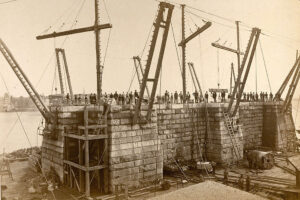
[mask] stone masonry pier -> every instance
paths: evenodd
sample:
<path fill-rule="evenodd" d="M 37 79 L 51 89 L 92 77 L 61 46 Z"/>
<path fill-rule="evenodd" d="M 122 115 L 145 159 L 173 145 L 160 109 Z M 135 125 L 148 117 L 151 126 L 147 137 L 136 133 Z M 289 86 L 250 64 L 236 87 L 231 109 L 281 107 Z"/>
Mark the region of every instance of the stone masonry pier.
<path fill-rule="evenodd" d="M 155 105 L 150 122 L 134 124 L 132 120 L 134 111 L 134 105 L 126 105 L 122 106 L 112 105 L 106 114 L 106 131 L 107 137 L 91 136 L 95 138 L 106 138 L 104 143 L 98 143 L 102 145 L 107 144 L 107 148 L 100 148 L 107 156 L 107 166 L 108 172 L 105 182 L 109 191 L 114 191 L 114 185 L 125 184 L 134 188 L 150 185 L 154 181 L 163 177 L 163 166 L 172 163 L 174 159 L 186 161 L 199 161 L 201 156 L 207 160 L 222 164 L 235 162 L 236 158 L 230 137 L 228 133 L 224 119 L 223 111 L 227 109 L 228 103 L 200 103 L 198 104 L 181 104 Z M 284 115 L 280 113 L 281 102 L 241 102 L 238 114 L 233 120 L 238 130 L 234 137 L 239 148 L 241 157 L 243 157 L 243 150 L 264 146 L 276 150 L 281 150 L 285 148 L 292 148 L 289 144 L 290 139 L 295 137 L 295 128 L 291 117 L 291 113 Z M 86 106 L 52 106 L 51 110 L 57 118 L 56 125 L 49 123 L 45 127 L 42 148 L 42 165 L 44 170 L 49 170 L 51 166 L 55 169 L 63 182 L 77 181 L 87 176 L 75 171 L 73 178 L 65 179 L 68 175 L 65 164 L 66 156 L 66 135 L 77 131 L 84 123 L 83 113 L 85 109 L 93 110 L 99 113 L 88 118 L 89 123 L 98 121 L 104 108 L 90 105 Z M 147 105 L 142 105 L 141 115 L 146 115 Z M 93 157 L 93 142 L 90 141 L 90 157 Z M 67 148 L 78 148 L 72 141 Z M 79 151 L 84 151 L 84 146 L 80 145 Z M 76 188 L 76 183 L 70 185 Z M 95 123 L 92 127 L 99 127 Z M 73 136 L 79 138 L 84 136 Z M 91 178 L 93 173 L 89 172 Z M 79 189 L 83 190 L 83 185 Z M 90 133 L 96 134 L 96 131 Z"/>

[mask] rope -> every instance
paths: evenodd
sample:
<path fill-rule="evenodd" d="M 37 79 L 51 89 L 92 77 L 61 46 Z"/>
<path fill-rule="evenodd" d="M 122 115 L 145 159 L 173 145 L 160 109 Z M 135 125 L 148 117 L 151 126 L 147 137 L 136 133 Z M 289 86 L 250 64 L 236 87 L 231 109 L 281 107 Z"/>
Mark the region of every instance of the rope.
<path fill-rule="evenodd" d="M 107 8 L 105 0 L 102 0 L 104 5 L 105 10 L 110 23 L 111 23 L 111 19 Z"/>
<path fill-rule="evenodd" d="M 153 27 L 152 23 L 150 29 L 151 30 L 149 30 L 147 38 L 144 46 L 142 51 L 140 55 L 140 58 L 142 58 L 145 50 L 150 37 Z"/>
<path fill-rule="evenodd" d="M 255 88 L 257 94 L 257 53 L 255 50 Z"/>
<path fill-rule="evenodd" d="M 270 92 L 272 92 L 271 86 L 268 73 L 266 63 L 264 56 L 264 55 L 261 43 L 260 38 L 259 40 L 259 44 L 262 55 L 264 65 L 266 74 L 267 76 L 267 78 L 269 86 Z"/>
<path fill-rule="evenodd" d="M 108 39 L 106 44 L 104 57 L 103 60 L 103 67 L 105 64 L 107 53 L 108 48 L 110 40 L 111 34 L 111 30 L 113 29 L 110 29 L 109 32 Z"/>
<path fill-rule="evenodd" d="M 51 94 L 53 94 L 53 86 L 55 85 L 56 88 L 56 73 L 57 67 L 55 67 L 54 76 L 52 84 Z"/>
<path fill-rule="evenodd" d="M 76 4 L 77 3 L 81 1 L 74 1 L 72 2 L 73 4 L 71 6 L 64 10 L 63 14 L 58 17 L 49 27 L 39 34 L 43 34 L 46 33 L 53 27 L 57 24 L 59 20 L 63 18 L 63 16 L 67 15 L 67 13 L 69 13 L 67 17 L 67 20 L 72 13 Z"/>
<path fill-rule="evenodd" d="M 223 20 L 230 22 L 235 22 L 235 20 L 227 18 L 214 14 L 200 9 L 190 6 L 187 5 L 185 6 L 191 9 L 196 10 L 203 13 L 210 15 Z"/>
<path fill-rule="evenodd" d="M 45 73 L 50 65 L 50 64 L 54 57 L 55 53 L 56 52 L 53 52 L 49 60 L 42 73 L 39 80 L 37 81 L 36 86 L 37 87 L 42 79 L 44 77 Z M 85 0 L 82 3 L 80 8 L 77 13 L 74 21 L 70 28 L 73 29 L 71 28 L 75 27 L 78 22 L 77 19 L 82 9 L 84 4 L 87 1 Z M 70 36 L 66 36 L 62 42 L 60 46 L 61 47 L 63 47 L 69 37 Z"/>
<path fill-rule="evenodd" d="M 19 114 L 16 110 L 15 113 L 16 113 L 19 123 L 20 121 L 20 124 L 25 135 L 30 147 L 33 148 L 28 136 L 28 135 L 23 124 Z M 0 71 L 0 76 L 3 83 L 5 87 L 7 92 L 9 93 L 9 90 L 7 85 L 1 72 Z M 48 184 L 48 181 L 45 175 L 39 162 L 37 162 L 42 173 L 42 175 Z M 56 198 L 53 191 L 51 191 L 51 195 L 52 194 L 54 199 L 56 200 Z"/>
<path fill-rule="evenodd" d="M 176 43 L 177 44 L 174 33 L 174 31 L 173 26 L 171 21 L 171 26 L 173 39 L 176 52 L 178 62 L 179 66 L 179 68 L 182 76 L 182 69 L 180 60 L 178 51 L 177 47 Z"/>
<path fill-rule="evenodd" d="M 300 96 L 299 94 L 297 105 L 296 111 L 295 122 L 296 122 L 298 114 L 298 110 L 300 101 Z"/>
<path fill-rule="evenodd" d="M 132 78 L 127 92 L 128 94 L 130 90 L 134 79 L 135 77 L 136 72 L 134 68 L 133 67 L 132 75 L 133 73 Z"/>
<path fill-rule="evenodd" d="M 218 81 L 218 90 L 220 86 L 220 73 L 219 69 L 220 71 L 219 66 L 219 49 L 217 49 L 217 69 L 218 77 L 217 75 Z"/>

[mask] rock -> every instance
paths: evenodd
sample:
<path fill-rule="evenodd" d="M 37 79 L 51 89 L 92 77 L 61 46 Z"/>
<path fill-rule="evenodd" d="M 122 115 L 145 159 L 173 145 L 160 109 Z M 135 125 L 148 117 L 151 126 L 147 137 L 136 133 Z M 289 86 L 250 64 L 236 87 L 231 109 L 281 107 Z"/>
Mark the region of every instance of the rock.
<path fill-rule="evenodd" d="M 32 186 L 31 185 L 28 189 L 28 191 L 31 195 L 32 194 L 36 193 L 36 191 L 34 187 Z"/>
<path fill-rule="evenodd" d="M 53 191 L 54 189 L 53 184 L 49 184 L 48 187 L 48 191 Z"/>

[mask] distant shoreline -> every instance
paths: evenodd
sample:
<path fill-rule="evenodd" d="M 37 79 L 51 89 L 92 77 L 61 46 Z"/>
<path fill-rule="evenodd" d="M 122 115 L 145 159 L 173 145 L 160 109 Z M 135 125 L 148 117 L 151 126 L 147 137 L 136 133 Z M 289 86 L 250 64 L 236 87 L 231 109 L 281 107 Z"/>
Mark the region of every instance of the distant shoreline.
<path fill-rule="evenodd" d="M 39 111 L 35 108 L 21 108 L 19 109 L 13 109 L 8 111 L 2 110 L 0 110 L 0 113 L 4 113 L 19 112 L 32 112 Z"/>

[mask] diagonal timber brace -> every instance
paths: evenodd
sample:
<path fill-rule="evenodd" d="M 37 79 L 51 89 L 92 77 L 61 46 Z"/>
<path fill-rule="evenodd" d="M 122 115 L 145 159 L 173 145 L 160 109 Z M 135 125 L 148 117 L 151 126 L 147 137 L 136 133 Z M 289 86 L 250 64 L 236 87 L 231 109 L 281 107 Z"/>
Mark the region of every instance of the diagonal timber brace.
<path fill-rule="evenodd" d="M 174 7 L 174 5 L 164 2 L 160 2 L 159 7 L 158 14 L 154 24 L 154 30 L 148 56 L 141 86 L 139 96 L 137 103 L 135 107 L 135 111 L 133 121 L 136 123 L 140 117 L 140 111 L 146 88 L 147 82 L 149 81 L 153 82 L 151 94 L 148 101 L 149 103 L 146 118 L 148 120 L 150 119 L 155 97 L 157 87 L 163 59 L 165 49 L 170 25 L 171 21 L 172 14 Z M 163 28 L 163 32 L 161 45 L 160 49 L 154 78 L 149 78 L 149 74 L 151 65 L 153 58 L 155 48 L 158 37 L 158 35 L 160 28 Z M 166 9 L 167 13 L 165 14 Z"/>
<path fill-rule="evenodd" d="M 238 74 L 237 80 L 229 103 L 227 113 L 228 113 L 232 116 L 231 117 L 235 116 L 239 107 L 239 105 L 248 76 L 253 59 L 258 41 L 261 30 L 257 28 L 253 28 L 250 37 L 242 63 L 240 71 Z M 235 97 L 237 97 L 235 105 L 233 106 L 234 101 Z M 250 52 L 250 54 L 249 61 L 248 56 Z M 244 72 L 243 74 L 244 70 L 245 68 L 245 74 Z M 246 62 L 247 64 L 247 66 L 246 67 Z M 241 87 L 240 88 L 240 89 L 237 88 Z M 248 59 L 248 63 L 247 62 L 247 61 Z"/>

